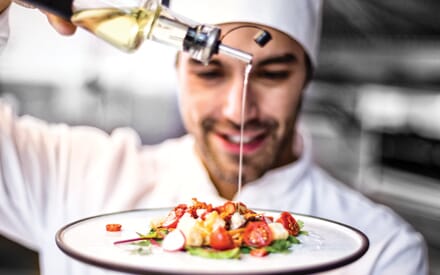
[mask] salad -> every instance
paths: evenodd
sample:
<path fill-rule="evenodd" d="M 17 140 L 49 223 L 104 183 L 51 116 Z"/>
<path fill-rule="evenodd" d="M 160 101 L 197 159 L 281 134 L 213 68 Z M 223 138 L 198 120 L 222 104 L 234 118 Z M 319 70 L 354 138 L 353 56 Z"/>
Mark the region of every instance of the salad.
<path fill-rule="evenodd" d="M 174 252 L 183 251 L 196 256 L 214 259 L 238 259 L 243 254 L 249 254 L 253 256 L 262 257 L 272 253 L 288 253 L 293 245 L 300 243 L 297 236 L 308 233 L 302 230 L 304 224 L 295 218 L 288 212 L 281 212 L 278 217 L 274 217 L 253 211 L 241 202 L 228 201 L 221 205 L 215 207 L 205 202 L 201 202 L 194 198 L 191 204 L 180 204 L 173 208 L 166 216 L 151 220 L 151 230 L 146 234 L 138 234 L 140 238 L 118 241 L 114 244 L 129 242 L 135 245 L 141 246 L 158 245 L 165 251 Z"/>

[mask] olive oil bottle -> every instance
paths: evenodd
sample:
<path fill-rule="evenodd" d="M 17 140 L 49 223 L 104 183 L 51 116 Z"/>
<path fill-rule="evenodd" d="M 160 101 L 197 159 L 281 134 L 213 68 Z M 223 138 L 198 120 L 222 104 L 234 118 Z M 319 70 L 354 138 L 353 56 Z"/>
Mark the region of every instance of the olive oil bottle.
<path fill-rule="evenodd" d="M 138 49 L 144 40 L 150 38 L 150 36 L 153 25 L 157 18 L 157 12 L 138 8 L 101 8 L 97 9 L 91 9 L 81 10 L 74 13 L 71 19 L 74 24 L 87 30 L 99 37 L 107 41 L 111 44 L 123 50 L 130 52 Z"/>
<path fill-rule="evenodd" d="M 205 64 L 209 62 L 214 54 L 221 53 L 234 57 L 248 63 L 252 61 L 252 55 L 223 44 L 220 40 L 221 29 L 211 25 L 198 23 L 174 13 L 158 0 L 19 0 L 25 3 L 48 11 L 70 21 L 77 26 L 85 29 L 114 46 L 124 51 L 131 52 L 139 48 L 145 40 L 150 40 L 174 47 L 179 50 L 189 53 L 191 57 Z"/>

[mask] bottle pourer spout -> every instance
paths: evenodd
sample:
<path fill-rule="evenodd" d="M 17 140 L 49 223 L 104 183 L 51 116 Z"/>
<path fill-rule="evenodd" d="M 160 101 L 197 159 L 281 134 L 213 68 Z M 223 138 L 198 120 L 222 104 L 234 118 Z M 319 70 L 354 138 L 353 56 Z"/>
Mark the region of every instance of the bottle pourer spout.
<path fill-rule="evenodd" d="M 253 57 L 252 54 L 233 48 L 223 44 L 219 44 L 218 49 L 218 53 L 221 53 L 240 60 L 248 64 L 252 62 Z"/>
<path fill-rule="evenodd" d="M 251 63 L 253 58 L 252 54 L 227 46 L 223 44 L 219 44 L 217 52 L 225 54 L 232 57 L 240 60 L 248 64 L 250 64 Z M 244 26 L 240 26 L 228 31 L 223 37 L 223 38 L 231 32 L 237 29 L 247 27 L 258 28 L 260 31 L 255 35 L 254 40 L 260 47 L 264 47 L 272 38 L 271 34 L 267 31 L 254 26 L 242 25 Z"/>

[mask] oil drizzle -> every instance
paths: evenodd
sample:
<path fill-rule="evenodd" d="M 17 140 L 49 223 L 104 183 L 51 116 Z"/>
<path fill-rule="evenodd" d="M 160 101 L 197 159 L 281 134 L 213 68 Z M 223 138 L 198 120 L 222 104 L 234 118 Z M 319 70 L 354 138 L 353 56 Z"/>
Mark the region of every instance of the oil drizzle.
<path fill-rule="evenodd" d="M 248 84 L 249 77 L 252 67 L 252 63 L 248 63 L 245 68 L 244 77 L 243 88 L 242 92 L 241 111 L 240 117 L 241 121 L 240 126 L 240 134 L 239 153 L 239 157 L 238 178 L 238 188 L 236 196 L 239 196 L 241 192 L 242 187 L 243 159 L 243 147 L 245 116 L 246 100 L 247 96 Z"/>

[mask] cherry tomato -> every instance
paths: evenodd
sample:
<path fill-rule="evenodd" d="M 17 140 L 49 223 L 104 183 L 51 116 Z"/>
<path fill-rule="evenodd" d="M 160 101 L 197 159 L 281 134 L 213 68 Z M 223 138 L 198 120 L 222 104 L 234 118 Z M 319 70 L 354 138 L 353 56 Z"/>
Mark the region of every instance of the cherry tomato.
<path fill-rule="evenodd" d="M 257 248 L 253 249 L 250 251 L 250 255 L 258 257 L 263 257 L 269 254 L 269 253 L 264 247 L 262 248 Z"/>
<path fill-rule="evenodd" d="M 219 227 L 211 233 L 210 238 L 210 246 L 215 249 L 220 250 L 224 250 L 231 249 L 235 247 L 234 242 L 231 236 L 226 230 L 224 227 Z"/>
<path fill-rule="evenodd" d="M 106 230 L 110 232 L 116 232 L 121 231 L 122 225 L 120 224 L 107 224 L 106 226 Z"/>
<path fill-rule="evenodd" d="M 244 242 L 247 246 L 260 248 L 261 247 L 268 246 L 273 240 L 272 232 L 271 231 L 267 223 L 263 221 L 256 221 L 254 222 L 249 222 L 246 226 L 243 236 L 243 240 Z"/>
<path fill-rule="evenodd" d="M 289 234 L 294 236 L 298 235 L 300 231 L 300 227 L 293 216 L 288 212 L 282 212 L 280 216 L 276 221 L 276 222 L 281 223 L 284 227 L 289 233 Z"/>

